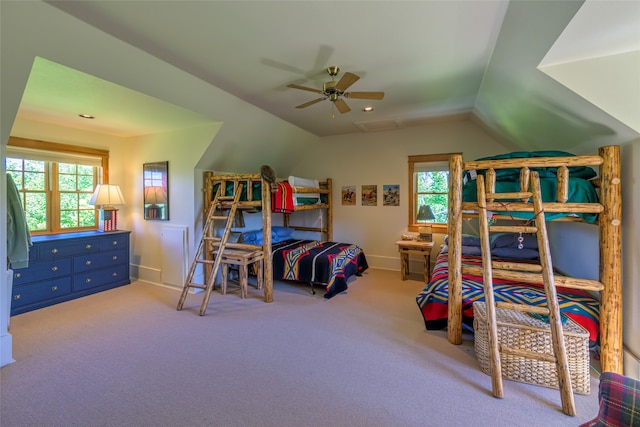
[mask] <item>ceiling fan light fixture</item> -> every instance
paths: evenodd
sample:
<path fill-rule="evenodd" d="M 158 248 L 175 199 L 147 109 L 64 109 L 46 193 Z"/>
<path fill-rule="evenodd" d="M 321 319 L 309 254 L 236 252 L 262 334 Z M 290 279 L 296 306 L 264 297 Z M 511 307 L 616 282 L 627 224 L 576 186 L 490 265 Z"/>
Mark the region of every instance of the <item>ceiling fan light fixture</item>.
<path fill-rule="evenodd" d="M 363 112 L 368 112 L 366 113 L 374 111 L 374 107 L 370 106 L 367 106 L 362 109 Z"/>
<path fill-rule="evenodd" d="M 365 99 L 372 100 L 381 100 L 384 96 L 384 92 L 347 92 L 347 89 L 361 78 L 353 73 L 346 72 L 337 82 L 334 77 L 339 73 L 340 69 L 337 65 L 326 68 L 327 73 L 331 76 L 331 81 L 323 83 L 322 90 L 293 83 L 286 86 L 288 87 L 317 93 L 325 97 L 313 100 L 297 106 L 295 108 L 305 108 L 326 99 L 330 100 L 334 105 L 335 109 L 342 114 L 352 111 L 343 98 Z M 368 107 L 371 109 L 363 111 L 373 111 L 373 107 Z M 335 117 L 334 112 L 331 117 Z"/>
<path fill-rule="evenodd" d="M 79 114 L 79 117 L 86 119 L 93 119 L 96 117 L 90 114 Z"/>

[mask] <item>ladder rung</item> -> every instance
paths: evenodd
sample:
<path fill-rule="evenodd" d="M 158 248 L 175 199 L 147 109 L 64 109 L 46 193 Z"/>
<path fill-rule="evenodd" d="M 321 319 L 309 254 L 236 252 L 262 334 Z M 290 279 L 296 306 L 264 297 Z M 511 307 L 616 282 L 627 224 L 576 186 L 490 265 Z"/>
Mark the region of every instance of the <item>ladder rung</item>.
<path fill-rule="evenodd" d="M 201 259 L 200 259 L 193 260 L 197 263 L 204 264 L 213 264 L 214 262 L 214 260 Z"/>
<path fill-rule="evenodd" d="M 594 291 L 600 291 L 604 289 L 604 285 L 600 282 L 593 280 L 554 275 L 554 279 L 555 285 L 569 288 Z M 518 271 L 502 270 L 498 269 L 493 271 L 493 277 L 500 279 L 517 281 L 545 285 L 542 274 Z M 462 266 L 462 273 L 480 277 L 483 277 L 483 268 L 472 266 Z"/>
<path fill-rule="evenodd" d="M 489 226 L 489 232 L 512 232 L 533 233 L 537 233 L 538 229 L 534 226 L 507 226 L 501 225 L 499 226 L 495 225 L 493 226 Z"/>
<path fill-rule="evenodd" d="M 502 308 L 521 312 L 530 313 L 534 313 L 538 314 L 549 315 L 549 309 L 545 307 L 525 305 L 526 304 L 519 304 L 503 302 L 496 302 L 495 305 L 498 308 Z"/>
<path fill-rule="evenodd" d="M 556 362 L 556 358 L 554 355 L 547 353 L 538 353 L 505 346 L 500 346 L 500 352 L 503 354 L 518 356 L 531 359 L 544 361 L 551 362 Z"/>
<path fill-rule="evenodd" d="M 218 196 L 218 201 L 232 201 L 234 200 L 234 196 L 220 196 L 219 198 Z"/>
<path fill-rule="evenodd" d="M 227 220 L 230 218 L 227 216 L 219 216 L 213 215 L 215 216 L 209 217 L 215 220 Z"/>
<path fill-rule="evenodd" d="M 542 272 L 542 266 L 538 264 L 534 264 L 514 262 L 496 261 L 492 261 L 492 269 L 513 270 L 526 271 L 536 273 Z"/>
<path fill-rule="evenodd" d="M 527 199 L 532 196 L 532 192 L 514 192 L 510 193 L 486 193 L 486 199 L 491 200 L 517 199 Z"/>
<path fill-rule="evenodd" d="M 186 286 L 193 288 L 206 289 L 206 285 L 202 284 L 194 283 L 187 283 Z"/>

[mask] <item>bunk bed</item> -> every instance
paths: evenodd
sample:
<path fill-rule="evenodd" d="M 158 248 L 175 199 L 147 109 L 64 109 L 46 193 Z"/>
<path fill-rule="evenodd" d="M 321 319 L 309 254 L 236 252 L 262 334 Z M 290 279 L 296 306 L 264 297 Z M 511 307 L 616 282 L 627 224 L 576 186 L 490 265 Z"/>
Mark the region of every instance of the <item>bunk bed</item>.
<path fill-rule="evenodd" d="M 229 194 L 234 191 L 230 187 L 234 180 L 243 184 L 242 195 L 237 209 L 247 212 L 262 212 L 262 229 L 243 232 L 239 242 L 226 244 L 230 249 L 259 250 L 264 252 L 264 282 L 265 302 L 273 301 L 273 279 L 310 283 L 312 292 L 314 283 L 326 286 L 325 298 L 329 298 L 347 289 L 347 283 L 352 276 L 362 274 L 368 267 L 365 254 L 357 245 L 332 241 L 332 182 L 330 178 L 320 181 L 291 177 L 283 181 L 264 174 L 231 174 L 217 175 L 212 172 L 204 172 L 204 195 L 203 212 L 207 212 L 220 185 L 225 186 L 225 193 Z M 291 220 L 291 215 L 297 212 L 322 209 L 325 213 L 325 222 L 318 227 L 295 225 Z M 294 239 L 289 235 L 294 231 L 319 233 L 321 240 Z M 283 214 L 283 226 L 272 226 L 272 216 L 275 212 Z"/>
<path fill-rule="evenodd" d="M 461 154 L 450 157 L 449 226 L 446 249 L 438 255 L 432 278 L 417 300 L 428 329 L 448 329 L 448 340 L 454 344 L 462 344 L 463 325 L 472 326 L 474 301 L 483 300 L 481 258 L 470 247 L 467 240 L 469 236 L 463 235 L 463 220 L 473 216 L 477 206 L 473 179 L 466 181 L 472 174 L 481 173 L 485 176 L 487 192 L 523 192 L 528 188 L 530 171 L 536 170 L 541 176 L 545 217 L 546 221 L 581 221 L 599 226 L 599 281 L 604 287 L 596 299 L 587 293 L 563 287 L 563 280 L 556 280 L 559 296 L 564 302 L 565 312 L 589 331 L 591 343 L 599 341 L 602 370 L 622 373 L 622 294 L 620 153 L 618 146 L 605 146 L 594 156 L 574 156 L 567 153 L 514 153 L 463 163 Z M 489 201 L 487 208 L 492 211 L 494 220 L 527 221 L 533 217 L 531 204 L 524 200 L 514 200 L 506 203 Z M 515 277 L 505 280 L 493 279 L 497 301 L 502 294 L 507 299 L 514 298 L 512 293 L 540 292 L 540 285 L 528 283 Z M 587 171 L 592 168 L 600 168 L 596 178 L 590 179 Z M 584 191 L 588 195 L 575 199 Z M 514 186 L 512 190 L 503 185 Z"/>

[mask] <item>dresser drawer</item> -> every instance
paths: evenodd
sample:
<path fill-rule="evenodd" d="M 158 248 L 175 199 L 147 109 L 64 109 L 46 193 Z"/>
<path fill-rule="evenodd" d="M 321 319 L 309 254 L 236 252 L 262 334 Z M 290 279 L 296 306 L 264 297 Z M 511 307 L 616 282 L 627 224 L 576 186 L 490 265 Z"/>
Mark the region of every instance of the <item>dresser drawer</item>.
<path fill-rule="evenodd" d="M 127 250 L 122 250 L 104 253 L 98 253 L 90 255 L 74 257 L 73 265 L 74 273 L 84 272 L 90 270 L 100 269 L 124 264 L 128 264 Z"/>
<path fill-rule="evenodd" d="M 125 249 L 128 248 L 129 234 L 118 234 L 116 235 L 109 235 L 101 239 L 101 250 L 105 251 Z"/>
<path fill-rule="evenodd" d="M 14 271 L 14 285 L 18 286 L 19 285 L 26 284 L 41 280 L 45 278 L 54 278 L 72 274 L 71 273 L 71 258 L 61 259 L 31 263 L 28 268 L 15 270 Z"/>
<path fill-rule="evenodd" d="M 12 309 L 48 300 L 67 295 L 71 293 L 71 281 L 70 277 L 62 277 L 64 278 L 53 279 L 22 286 L 14 286 L 12 293 Z"/>
<path fill-rule="evenodd" d="M 73 284 L 73 291 L 76 292 L 102 286 L 103 285 L 120 282 L 129 282 L 129 267 L 128 263 L 125 265 L 120 265 L 109 268 L 99 270 L 95 270 L 77 274 L 74 275 Z"/>
<path fill-rule="evenodd" d="M 39 244 L 39 259 L 41 260 L 62 258 L 67 257 L 98 252 L 100 249 L 100 240 L 96 238 L 94 239 L 84 239 L 80 241 L 69 241 L 47 242 Z"/>

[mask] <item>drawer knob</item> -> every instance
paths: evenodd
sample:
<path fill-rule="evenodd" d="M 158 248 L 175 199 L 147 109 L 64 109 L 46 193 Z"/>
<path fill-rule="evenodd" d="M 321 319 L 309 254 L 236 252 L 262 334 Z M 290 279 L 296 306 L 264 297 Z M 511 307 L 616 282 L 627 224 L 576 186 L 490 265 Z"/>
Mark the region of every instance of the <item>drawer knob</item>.
<path fill-rule="evenodd" d="M 87 260 L 85 264 L 88 266 L 91 265 L 92 261 L 91 260 Z"/>
<path fill-rule="evenodd" d="M 50 269 L 54 272 L 58 270 L 58 267 L 56 266 L 54 266 Z"/>
<path fill-rule="evenodd" d="M 91 278 L 88 278 L 84 281 L 87 283 L 91 283 Z"/>
<path fill-rule="evenodd" d="M 117 277 L 118 275 L 118 273 L 117 272 L 113 272 L 112 275 L 113 277 Z"/>
<path fill-rule="evenodd" d="M 57 291 L 58 290 L 58 286 L 55 286 L 55 285 L 51 287 L 52 292 L 53 291 Z"/>
<path fill-rule="evenodd" d="M 21 296 L 20 294 L 16 294 L 15 296 L 14 294 L 14 300 L 20 300 Z"/>
<path fill-rule="evenodd" d="M 113 256 L 112 259 L 114 261 L 115 261 L 119 258 L 117 256 Z"/>
<path fill-rule="evenodd" d="M 84 247 L 87 249 L 91 249 L 92 245 L 90 244 L 88 244 Z"/>
<path fill-rule="evenodd" d="M 21 273 L 15 273 L 14 275 L 14 279 L 15 278 L 17 279 L 21 277 Z"/>
<path fill-rule="evenodd" d="M 52 255 L 53 254 L 57 254 L 58 253 L 58 249 L 55 248 L 51 250 Z"/>
<path fill-rule="evenodd" d="M 118 241 L 114 241 L 111 243 L 115 246 L 118 245 Z"/>

